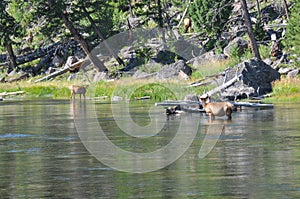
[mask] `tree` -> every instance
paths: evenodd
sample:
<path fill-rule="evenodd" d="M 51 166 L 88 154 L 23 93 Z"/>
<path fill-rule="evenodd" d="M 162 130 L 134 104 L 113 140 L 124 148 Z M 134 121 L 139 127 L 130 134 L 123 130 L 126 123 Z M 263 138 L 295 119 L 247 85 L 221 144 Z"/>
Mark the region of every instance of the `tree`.
<path fill-rule="evenodd" d="M 16 58 L 13 49 L 12 45 L 14 44 L 13 38 L 18 36 L 21 32 L 19 24 L 15 21 L 15 20 L 7 11 L 9 5 L 9 1 L 2 0 L 0 3 L 0 44 L 4 46 L 5 46 L 6 49 L 9 57 L 9 64 L 8 73 L 17 67 Z"/>
<path fill-rule="evenodd" d="M 105 43 L 104 44 L 105 46 L 112 55 L 116 60 L 119 64 L 125 67 L 125 64 L 121 58 L 114 52 L 110 46 L 106 41 L 104 37 L 97 26 L 95 21 L 94 21 L 90 15 L 91 14 L 87 11 L 86 7 L 82 7 L 83 10 L 85 15 L 88 19 L 92 26 L 93 26 L 94 30 L 98 36 L 101 41 Z"/>
<path fill-rule="evenodd" d="M 296 55 L 296 57 L 299 57 L 300 55 L 300 40 L 299 36 L 300 32 L 300 22 L 299 24 L 300 19 L 300 15 L 299 11 L 300 7 L 300 0 L 294 0 L 295 4 L 291 10 L 290 17 L 290 19 L 289 19 L 286 31 L 286 38 L 284 44 L 288 50 L 290 52 Z"/>
<path fill-rule="evenodd" d="M 242 7 L 243 11 L 243 16 L 247 30 L 250 41 L 250 44 L 253 56 L 259 59 L 261 59 L 257 43 L 256 42 L 255 37 L 254 35 L 251 21 L 250 16 L 247 5 L 246 0 L 241 0 Z"/>
<path fill-rule="evenodd" d="M 191 17 L 196 31 L 204 33 L 206 37 L 210 38 L 211 40 L 216 41 L 216 40 L 226 28 L 226 25 L 229 18 L 232 12 L 233 8 L 233 0 L 195 0 L 190 4 L 189 13 Z"/>
<path fill-rule="evenodd" d="M 49 0 L 45 1 L 41 0 L 35 0 L 36 14 L 40 16 L 45 18 L 46 22 L 44 30 L 48 31 L 51 34 L 59 33 L 63 33 L 64 31 L 63 25 L 69 30 L 71 34 L 79 44 L 90 60 L 99 72 L 107 71 L 107 69 L 104 65 L 102 61 L 99 60 L 97 56 L 91 53 L 92 48 L 85 40 L 81 34 L 78 30 L 79 28 L 75 27 L 74 23 L 70 20 L 70 16 L 74 16 L 77 12 L 77 17 L 71 19 L 75 21 L 79 16 L 78 12 L 75 8 L 77 3 L 80 3 L 80 1 L 71 0 L 63 1 Z M 81 20 L 77 20 L 80 22 Z"/>

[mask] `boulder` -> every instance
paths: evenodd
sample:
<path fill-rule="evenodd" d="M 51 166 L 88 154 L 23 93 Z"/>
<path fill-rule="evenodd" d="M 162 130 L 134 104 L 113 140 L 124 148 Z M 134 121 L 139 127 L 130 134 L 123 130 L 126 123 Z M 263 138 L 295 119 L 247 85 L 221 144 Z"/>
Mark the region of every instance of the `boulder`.
<path fill-rule="evenodd" d="M 137 79 L 141 78 L 148 75 L 149 74 L 140 70 L 138 70 L 133 74 L 132 78 Z"/>
<path fill-rule="evenodd" d="M 59 57 L 61 56 L 56 55 L 53 59 L 52 61 L 52 65 L 54 65 L 56 67 L 61 67 L 62 66 L 64 62 L 63 58 Z"/>
<path fill-rule="evenodd" d="M 208 62 L 215 61 L 219 61 L 227 59 L 227 56 L 224 54 L 216 54 L 212 51 L 210 51 L 208 52 L 203 54 L 190 60 L 189 59 L 189 63 L 193 63 L 193 67 L 197 67 Z"/>
<path fill-rule="evenodd" d="M 260 60 L 255 58 L 250 59 L 250 60 L 243 62 L 232 68 L 228 69 L 224 77 L 220 77 L 223 82 L 225 83 L 236 77 L 240 75 L 240 79 L 232 84 L 221 93 L 222 96 L 231 99 L 241 98 L 245 98 L 253 96 L 258 96 L 266 94 L 272 92 L 272 82 L 276 80 L 280 79 L 280 73 L 272 68 L 271 66 Z"/>
<path fill-rule="evenodd" d="M 299 69 L 297 68 L 298 69 L 294 69 L 290 71 L 287 73 L 287 77 L 292 78 L 296 77 L 299 73 Z"/>
<path fill-rule="evenodd" d="M 286 67 L 282 67 L 280 68 L 279 68 L 278 72 L 281 74 L 285 74 L 285 75 L 289 73 L 289 72 L 293 70 L 292 68 Z"/>
<path fill-rule="evenodd" d="M 200 103 L 198 96 L 194 94 L 189 94 L 185 96 L 184 101 L 191 102 L 196 102 L 198 103 L 199 101 L 199 104 L 197 105 L 183 106 L 183 108 L 202 108 L 202 106 L 200 106 Z"/>
<path fill-rule="evenodd" d="M 102 80 L 106 80 L 109 79 L 108 74 L 105 72 L 97 72 L 94 77 L 93 80 L 93 82 L 98 82 Z"/>
<path fill-rule="evenodd" d="M 180 72 L 181 71 L 188 75 L 191 75 L 192 71 L 192 69 L 182 60 L 178 60 L 178 61 L 172 64 L 164 66 L 161 70 L 157 73 L 156 78 L 161 79 L 165 79 L 174 77 L 178 77 L 178 76 Z"/>

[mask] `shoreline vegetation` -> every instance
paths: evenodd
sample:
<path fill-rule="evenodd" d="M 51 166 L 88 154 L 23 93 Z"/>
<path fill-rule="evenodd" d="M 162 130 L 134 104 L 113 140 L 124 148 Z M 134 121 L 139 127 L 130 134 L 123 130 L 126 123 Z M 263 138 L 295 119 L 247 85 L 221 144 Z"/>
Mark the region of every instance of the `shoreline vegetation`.
<path fill-rule="evenodd" d="M 79 82 L 70 82 L 66 80 L 57 80 L 35 83 L 24 81 L 12 83 L 6 83 L 0 84 L 0 93 L 11 92 L 24 91 L 24 94 L 11 97 L 4 97 L 7 98 L 25 98 L 36 99 L 40 98 L 65 99 L 70 99 L 70 93 L 69 86 L 74 85 L 88 85 L 87 91 L 87 98 L 93 99 L 102 99 L 111 100 L 115 97 L 121 97 L 121 99 L 137 100 L 147 96 L 151 101 L 160 102 L 166 100 L 182 100 L 185 95 L 193 93 L 199 95 L 203 94 L 207 89 L 207 87 L 187 87 L 188 83 L 177 80 L 163 80 L 159 81 L 145 80 L 135 80 L 131 78 L 126 78 L 121 80 L 109 81 L 102 81 L 89 85 L 87 83 Z M 300 102 L 300 78 L 290 78 L 284 77 L 280 80 L 273 82 L 273 91 L 268 98 L 261 100 L 266 103 L 279 103 Z"/>
<path fill-rule="evenodd" d="M 298 12 L 300 4 L 300 0 L 279 2 L 265 1 L 219 1 L 205 0 L 183 1 L 166 1 L 103 1 L 83 2 L 35 1 L 31 2 L 5 1 L 0 5 L 2 9 L 0 13 L 3 19 L 0 23 L 0 100 L 12 98 L 33 98 L 70 99 L 70 85 L 87 86 L 87 97 L 93 99 L 128 100 L 149 99 L 156 102 L 167 100 L 182 100 L 187 94 L 195 94 L 199 96 L 207 92 L 212 95 L 218 93 L 221 99 L 236 99 L 251 100 L 248 96 L 260 96 L 273 90 L 269 97 L 261 100 L 268 103 L 291 102 L 300 102 L 299 43 L 298 33 L 300 29 Z M 217 13 L 214 8 L 220 8 Z"/>

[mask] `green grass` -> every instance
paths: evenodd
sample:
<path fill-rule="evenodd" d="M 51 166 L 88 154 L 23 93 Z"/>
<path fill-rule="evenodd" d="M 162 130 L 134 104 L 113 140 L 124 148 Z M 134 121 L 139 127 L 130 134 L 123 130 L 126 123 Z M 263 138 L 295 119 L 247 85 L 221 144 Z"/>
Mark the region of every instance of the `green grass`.
<path fill-rule="evenodd" d="M 176 100 L 183 99 L 186 94 L 194 93 L 199 94 L 203 93 L 203 88 L 186 88 L 187 82 L 176 81 L 174 80 L 162 81 L 140 80 L 135 80 L 128 78 L 129 79 L 115 80 L 117 81 L 108 82 L 102 81 L 98 83 L 94 83 L 88 86 L 87 91 L 87 96 L 92 98 L 97 97 L 102 97 L 106 96 L 109 100 L 114 96 L 119 96 L 125 99 L 134 100 L 132 99 L 148 96 L 150 96 L 150 99 L 157 102 L 165 100 Z M 39 98 L 68 99 L 70 96 L 69 86 L 73 84 L 76 85 L 86 85 L 86 83 L 78 82 L 69 82 L 65 80 L 57 81 L 52 81 L 37 83 L 30 83 L 25 81 L 16 83 L 6 83 L 0 84 L 0 93 L 3 92 L 26 91 L 24 97 L 33 98 Z"/>
<path fill-rule="evenodd" d="M 284 78 L 282 79 L 273 83 L 273 88 L 272 97 L 268 98 L 263 101 L 267 102 L 274 102 L 272 103 L 281 102 L 300 102 L 300 78 Z"/>

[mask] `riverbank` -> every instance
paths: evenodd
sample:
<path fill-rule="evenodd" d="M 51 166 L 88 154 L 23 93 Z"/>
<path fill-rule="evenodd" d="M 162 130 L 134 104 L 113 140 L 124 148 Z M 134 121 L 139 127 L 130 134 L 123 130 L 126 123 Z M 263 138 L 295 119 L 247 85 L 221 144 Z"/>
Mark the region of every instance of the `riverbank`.
<path fill-rule="evenodd" d="M 209 87 L 187 87 L 188 82 L 176 80 L 161 81 L 141 80 L 135 80 L 131 78 L 120 79 L 122 80 L 110 81 L 101 81 L 88 86 L 87 96 L 90 98 L 104 98 L 109 100 L 119 96 L 119 99 L 143 99 L 144 96 L 152 100 L 158 102 L 165 100 L 178 100 L 183 99 L 185 95 L 193 93 L 200 95 L 205 91 L 209 91 Z M 51 81 L 36 83 L 31 83 L 24 81 L 13 83 L 4 83 L 0 84 L 0 93 L 7 92 L 11 92 L 24 91 L 24 94 L 17 96 L 19 98 L 41 98 L 64 99 L 68 99 L 70 95 L 69 85 L 89 85 L 85 82 L 71 82 L 64 80 L 55 80 Z M 281 102 L 300 102 L 300 78 L 282 78 L 282 79 L 273 83 L 273 91 L 270 98 L 264 99 L 264 102 L 272 103 Z"/>
<path fill-rule="evenodd" d="M 34 83 L 30 83 L 25 81 L 14 83 L 6 83 L 0 84 L 0 93 L 5 92 L 10 92 L 23 91 L 26 93 L 17 97 L 34 98 L 44 98 L 44 97 L 56 99 L 67 99 L 70 97 L 70 93 L 69 86 L 74 85 L 81 85 L 88 86 L 87 91 L 87 95 L 90 98 L 98 98 L 113 99 L 113 97 L 120 99 L 138 99 L 142 98 L 146 96 L 155 101 L 161 101 L 170 99 L 175 100 L 184 98 L 185 95 L 192 93 L 201 93 L 204 91 L 203 88 L 190 87 L 190 88 L 187 87 L 185 82 L 181 82 L 177 80 L 160 81 L 142 80 L 134 80 L 130 78 L 125 78 L 125 79 L 113 81 L 101 81 L 97 83 L 90 84 L 83 82 L 70 82 L 63 80 L 53 81 Z"/>

